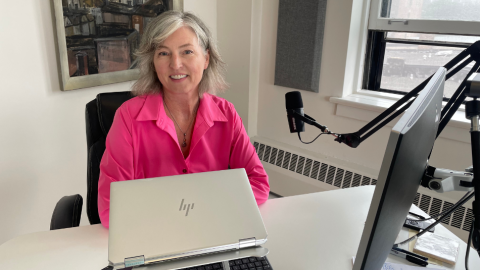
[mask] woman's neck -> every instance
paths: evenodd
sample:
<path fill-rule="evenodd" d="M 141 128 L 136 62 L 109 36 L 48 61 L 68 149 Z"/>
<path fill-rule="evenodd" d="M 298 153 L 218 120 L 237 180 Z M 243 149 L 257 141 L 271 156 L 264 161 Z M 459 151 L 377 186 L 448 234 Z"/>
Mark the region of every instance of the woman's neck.
<path fill-rule="evenodd" d="M 180 121 L 186 121 L 190 120 L 194 113 L 197 108 L 197 105 L 199 101 L 199 96 L 197 91 L 189 93 L 170 93 L 164 90 L 163 97 L 164 101 L 168 107 L 168 108 L 175 118 Z"/>

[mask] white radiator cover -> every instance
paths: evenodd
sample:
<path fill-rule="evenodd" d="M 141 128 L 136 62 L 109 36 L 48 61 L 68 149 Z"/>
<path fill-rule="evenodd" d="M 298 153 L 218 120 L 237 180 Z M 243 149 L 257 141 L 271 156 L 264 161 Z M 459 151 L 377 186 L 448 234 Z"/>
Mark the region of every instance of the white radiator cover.
<path fill-rule="evenodd" d="M 342 188 L 350 188 L 367 185 L 376 185 L 377 180 L 375 176 L 364 173 L 357 170 L 353 170 L 343 165 L 338 166 L 330 161 L 312 157 L 299 151 L 294 151 L 266 144 L 258 141 L 254 138 L 252 141 L 259 157 L 262 162 L 270 180 L 271 192 L 281 196 L 290 196 Z M 456 203 L 452 199 L 424 188 L 420 187 L 414 202 L 415 205 L 431 216 L 436 214 Z M 455 211 L 452 215 L 441 223 L 450 230 L 467 243 L 470 226 L 473 219 L 473 214 L 471 204 L 471 200 Z"/>

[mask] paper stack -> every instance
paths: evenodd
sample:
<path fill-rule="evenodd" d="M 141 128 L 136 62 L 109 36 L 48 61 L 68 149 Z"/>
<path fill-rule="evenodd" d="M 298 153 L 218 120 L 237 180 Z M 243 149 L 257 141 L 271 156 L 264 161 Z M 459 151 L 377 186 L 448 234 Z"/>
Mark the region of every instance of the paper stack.
<path fill-rule="evenodd" d="M 417 239 L 414 247 L 413 252 L 429 257 L 434 258 L 447 263 L 451 264 L 455 264 L 459 251 L 460 242 L 454 240 L 434 234 L 430 233 L 426 233 Z"/>

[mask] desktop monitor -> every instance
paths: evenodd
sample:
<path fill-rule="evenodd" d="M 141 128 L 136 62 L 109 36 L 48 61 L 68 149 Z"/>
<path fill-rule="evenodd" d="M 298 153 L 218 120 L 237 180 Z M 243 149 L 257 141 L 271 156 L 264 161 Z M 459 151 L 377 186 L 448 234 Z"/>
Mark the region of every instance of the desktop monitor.
<path fill-rule="evenodd" d="M 442 101 L 446 70 L 445 68 L 439 68 L 432 78 L 409 108 L 399 120 L 391 131 L 381 168 L 363 232 L 357 253 L 353 270 L 380 270 L 384 263 L 404 222 L 415 197 L 427 164 L 436 137 L 442 106 Z"/>

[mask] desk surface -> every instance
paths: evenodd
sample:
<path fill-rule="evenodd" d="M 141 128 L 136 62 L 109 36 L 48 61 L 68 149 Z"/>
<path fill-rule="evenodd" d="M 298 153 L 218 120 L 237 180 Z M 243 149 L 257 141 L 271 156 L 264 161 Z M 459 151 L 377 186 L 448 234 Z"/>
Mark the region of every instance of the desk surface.
<path fill-rule="evenodd" d="M 356 251 L 360 240 L 374 188 L 373 186 L 368 186 L 280 198 L 271 200 L 260 206 L 260 210 L 269 235 L 268 241 L 264 246 L 270 250 L 268 258 L 275 270 L 290 269 L 352 269 L 352 256 L 356 256 Z M 108 230 L 99 225 L 94 225 L 60 230 L 34 233 L 20 236 L 7 242 L 0 246 L 0 269 L 67 269 L 72 270 L 101 269 L 108 264 Z M 448 269 L 464 269 L 464 256 L 467 245 L 461 241 L 460 254 L 456 266 Z M 470 269 L 480 269 L 480 259 L 472 248 L 470 259 Z M 440 224 L 436 229 L 436 233 L 451 238 L 459 239 Z M 400 263 L 408 263 L 403 260 L 392 256 L 388 261 Z M 151 269 L 156 267 L 147 267 Z"/>

